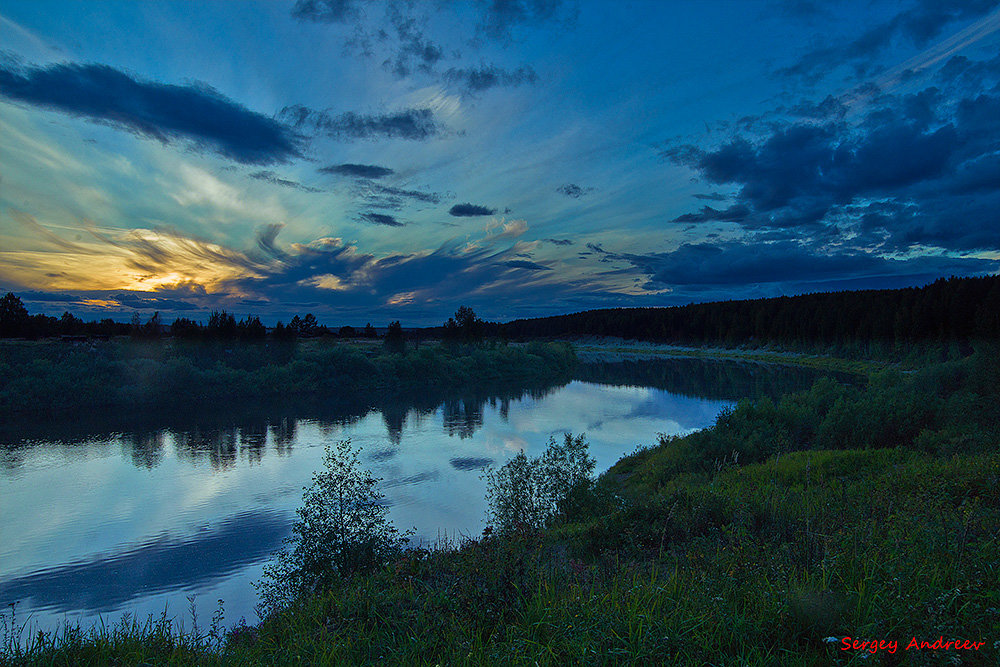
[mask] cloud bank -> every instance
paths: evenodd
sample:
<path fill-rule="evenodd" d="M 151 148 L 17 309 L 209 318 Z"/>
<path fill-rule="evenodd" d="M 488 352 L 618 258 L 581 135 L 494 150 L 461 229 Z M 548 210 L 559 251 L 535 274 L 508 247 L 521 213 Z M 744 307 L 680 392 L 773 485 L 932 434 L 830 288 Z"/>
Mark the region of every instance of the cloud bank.
<path fill-rule="evenodd" d="M 166 144 L 182 140 L 201 150 L 209 150 L 239 163 L 263 165 L 286 162 L 301 155 L 301 138 L 284 124 L 248 109 L 204 85 L 177 85 L 143 81 L 107 65 L 62 63 L 44 67 L 18 68 L 0 64 L 0 95 L 12 101 L 49 109 L 128 131 Z"/>

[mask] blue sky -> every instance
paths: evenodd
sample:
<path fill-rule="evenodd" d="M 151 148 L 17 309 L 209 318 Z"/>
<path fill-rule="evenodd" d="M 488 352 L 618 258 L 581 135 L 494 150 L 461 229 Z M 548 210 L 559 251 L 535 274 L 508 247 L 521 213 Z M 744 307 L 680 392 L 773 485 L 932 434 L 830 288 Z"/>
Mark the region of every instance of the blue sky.
<path fill-rule="evenodd" d="M 437 324 L 465 303 L 487 319 L 504 320 L 611 306 L 655 306 L 844 289 L 920 285 L 941 276 L 997 273 L 1000 257 L 1000 3 L 977 0 L 915 0 L 907 2 L 578 2 L 547 0 L 385 3 L 372 0 L 300 0 L 253 2 L 1 2 L 0 13 L 0 290 L 17 292 L 33 312 L 125 317 L 134 312 L 198 318 L 217 307 L 274 321 L 311 311 L 328 324 Z"/>

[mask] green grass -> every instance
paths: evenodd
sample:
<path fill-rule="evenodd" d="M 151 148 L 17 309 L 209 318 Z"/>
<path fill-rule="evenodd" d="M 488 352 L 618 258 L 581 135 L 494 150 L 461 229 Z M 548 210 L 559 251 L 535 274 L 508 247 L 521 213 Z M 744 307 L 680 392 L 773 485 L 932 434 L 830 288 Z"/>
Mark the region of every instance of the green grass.
<path fill-rule="evenodd" d="M 720 348 L 704 349 L 667 345 L 647 347 L 629 347 L 626 341 L 620 345 L 581 345 L 577 348 L 580 355 L 616 353 L 627 355 L 700 358 L 709 359 L 743 360 L 764 363 L 805 367 L 817 370 L 866 375 L 878 372 L 898 363 L 888 360 L 848 359 L 827 354 L 785 352 L 757 349 Z"/>
<path fill-rule="evenodd" d="M 407 665 L 525 664 L 810 665 L 996 665 L 1000 659 L 1000 372 L 995 351 L 981 350 L 977 355 L 904 374 L 892 370 L 874 374 L 867 387 L 846 387 L 820 380 L 809 391 L 742 404 L 721 416 L 713 428 L 627 456 L 598 480 L 589 493 L 544 530 L 491 535 L 434 550 L 413 550 L 372 572 L 350 576 L 254 626 L 224 634 L 180 632 L 157 624 L 35 637 L 15 648 L 9 637 L 4 662 L 14 664 L 384 664 Z M 940 637 L 987 642 L 979 651 L 904 650 L 911 638 L 933 642 Z M 844 637 L 899 641 L 896 653 L 840 651 Z"/>

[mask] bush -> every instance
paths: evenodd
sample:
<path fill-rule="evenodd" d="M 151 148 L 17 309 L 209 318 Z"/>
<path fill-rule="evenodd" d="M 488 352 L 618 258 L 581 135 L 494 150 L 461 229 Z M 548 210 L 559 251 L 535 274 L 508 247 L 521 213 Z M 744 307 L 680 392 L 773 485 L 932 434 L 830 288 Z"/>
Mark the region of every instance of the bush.
<path fill-rule="evenodd" d="M 341 577 L 371 570 L 398 556 L 408 539 L 409 532 L 401 534 L 386 517 L 387 507 L 380 502 L 384 497 L 376 488 L 379 480 L 361 467 L 358 450 L 351 449 L 350 440 L 344 440 L 332 447 L 327 445 L 323 469 L 314 474 L 312 484 L 304 490 L 304 505 L 297 511 L 299 519 L 293 526 L 293 535 L 285 541 L 293 548 L 279 551 L 272 563 L 265 567 L 263 580 L 257 584 L 261 599 L 260 613 L 262 617 L 284 607 L 304 596 L 327 590 Z"/>
<path fill-rule="evenodd" d="M 508 533 L 522 528 L 541 529 L 558 515 L 566 511 L 568 503 L 576 503 L 591 485 L 595 461 L 589 456 L 588 447 L 583 435 L 575 437 L 567 433 L 561 445 L 552 437 L 546 450 L 541 457 L 529 459 L 522 451 L 498 470 L 492 468 L 484 475 L 487 482 L 487 520 L 499 533 Z"/>

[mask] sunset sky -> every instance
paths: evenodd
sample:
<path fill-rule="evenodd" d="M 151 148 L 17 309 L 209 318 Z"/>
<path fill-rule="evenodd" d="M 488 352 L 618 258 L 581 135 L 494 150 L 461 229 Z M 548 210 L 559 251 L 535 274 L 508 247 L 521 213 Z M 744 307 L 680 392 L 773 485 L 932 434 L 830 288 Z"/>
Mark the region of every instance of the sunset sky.
<path fill-rule="evenodd" d="M 66 2 L 0 0 L 0 292 L 14 291 L 33 312 L 127 319 L 132 313 L 201 319 L 212 309 L 259 315 L 267 323 L 312 311 L 326 324 L 437 324 L 465 303 L 486 319 L 503 320 L 614 306 L 653 306 L 859 288 L 921 285 L 942 276 L 995 274 L 1000 266 L 1000 2 L 977 0 L 880 1 L 578 2 L 547 0 L 389 3 L 365 0 Z"/>

